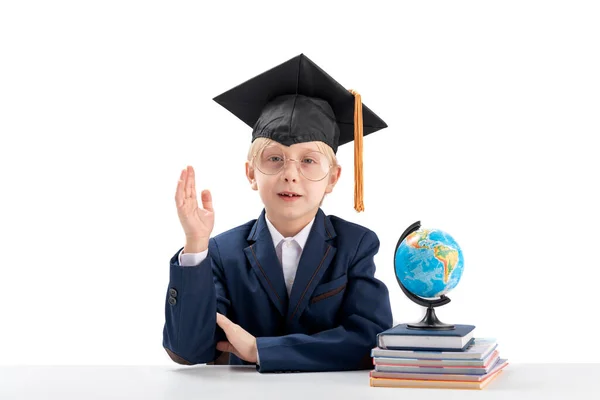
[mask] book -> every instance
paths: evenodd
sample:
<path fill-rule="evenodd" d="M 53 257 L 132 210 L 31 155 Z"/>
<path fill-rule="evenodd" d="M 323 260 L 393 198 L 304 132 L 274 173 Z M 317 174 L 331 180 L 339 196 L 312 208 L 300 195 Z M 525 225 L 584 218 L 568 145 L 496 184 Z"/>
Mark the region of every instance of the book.
<path fill-rule="evenodd" d="M 461 353 L 465 351 L 469 346 L 473 344 L 475 338 L 471 338 L 471 340 L 465 344 L 462 348 L 454 348 L 436 347 L 432 347 L 398 346 L 394 346 L 386 348 L 386 350 L 390 350 L 419 351 L 433 351 L 454 352 Z"/>
<path fill-rule="evenodd" d="M 447 351 L 427 350 L 423 351 L 417 350 L 405 350 L 385 349 L 377 347 L 373 348 L 371 352 L 371 357 L 389 357 L 400 358 L 423 359 L 483 359 L 494 351 L 498 346 L 496 339 L 492 338 L 474 338 L 474 341 L 462 351 Z"/>
<path fill-rule="evenodd" d="M 479 375 L 483 375 L 489 372 L 499 360 L 499 355 L 494 356 L 496 357 L 491 358 L 487 365 L 477 367 L 471 366 L 426 366 L 404 365 L 382 364 L 375 364 L 375 370 L 382 372 L 411 372 L 426 373 L 449 374 L 460 374 Z"/>
<path fill-rule="evenodd" d="M 475 327 L 474 325 L 465 325 L 457 324 L 453 330 L 414 329 L 408 328 L 407 324 L 399 324 L 391 328 L 378 334 L 377 339 L 378 347 L 385 349 L 408 350 L 431 349 L 436 349 L 442 351 L 455 350 L 464 351 L 468 346 L 474 342 L 473 334 Z"/>
<path fill-rule="evenodd" d="M 494 366 L 488 373 L 481 375 L 457 374 L 445 374 L 441 375 L 436 373 L 427 373 L 409 372 L 405 373 L 401 372 L 385 372 L 373 370 L 370 371 L 369 376 L 373 378 L 399 379 L 420 380 L 441 380 L 474 381 L 479 382 L 484 380 L 492 374 L 504 368 L 508 365 L 508 359 L 499 359 Z"/>
<path fill-rule="evenodd" d="M 489 362 L 499 356 L 499 352 L 496 350 L 483 359 L 441 359 L 437 360 L 427 359 L 393 358 L 391 357 L 375 357 L 373 360 L 375 364 L 402 365 L 425 366 L 464 366 L 483 367 L 489 364 Z"/>
<path fill-rule="evenodd" d="M 401 379 L 369 378 L 371 387 L 420 388 L 458 389 L 466 389 L 479 390 L 483 389 L 497 377 L 503 370 L 499 370 L 482 381 L 461 381 L 439 380 L 417 380 Z"/>

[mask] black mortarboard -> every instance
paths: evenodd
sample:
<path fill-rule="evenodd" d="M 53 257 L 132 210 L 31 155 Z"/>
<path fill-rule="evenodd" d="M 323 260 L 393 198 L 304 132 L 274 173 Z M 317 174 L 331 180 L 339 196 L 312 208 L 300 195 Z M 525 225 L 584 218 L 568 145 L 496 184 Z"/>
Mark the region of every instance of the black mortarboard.
<path fill-rule="evenodd" d="M 363 104 L 360 95 L 354 91 L 346 89 L 302 53 L 293 58 L 217 96 L 214 100 L 235 115 L 253 129 L 252 134 L 252 141 L 258 137 L 266 137 L 288 146 L 297 143 L 316 141 L 322 141 L 331 147 L 335 154 L 339 145 L 355 141 L 355 209 L 363 212 L 362 195 L 362 137 L 387 127 L 386 123 Z"/>

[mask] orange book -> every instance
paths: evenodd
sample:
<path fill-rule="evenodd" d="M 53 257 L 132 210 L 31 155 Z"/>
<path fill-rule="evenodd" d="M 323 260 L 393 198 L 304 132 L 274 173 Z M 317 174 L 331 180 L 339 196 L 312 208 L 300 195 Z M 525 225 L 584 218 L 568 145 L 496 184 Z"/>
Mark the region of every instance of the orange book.
<path fill-rule="evenodd" d="M 500 374 L 502 373 L 503 369 L 500 369 L 482 381 L 432 380 L 402 379 L 370 378 L 370 387 L 407 388 L 427 388 L 450 389 L 462 389 L 481 390 L 483 389 Z"/>

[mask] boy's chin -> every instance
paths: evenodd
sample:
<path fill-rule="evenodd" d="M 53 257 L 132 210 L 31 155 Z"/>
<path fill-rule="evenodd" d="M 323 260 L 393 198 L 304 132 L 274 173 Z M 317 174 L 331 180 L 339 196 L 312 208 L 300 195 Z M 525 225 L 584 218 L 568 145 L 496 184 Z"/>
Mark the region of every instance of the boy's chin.
<path fill-rule="evenodd" d="M 296 205 L 282 205 L 284 206 L 279 206 L 275 207 L 274 211 L 284 217 L 294 217 L 302 214 L 306 212 L 305 208 L 303 207 L 299 207 Z"/>
<path fill-rule="evenodd" d="M 293 203 L 295 204 L 281 204 L 271 205 L 271 211 L 285 218 L 290 219 L 296 218 L 312 212 L 314 207 L 310 207 L 304 204 Z"/>

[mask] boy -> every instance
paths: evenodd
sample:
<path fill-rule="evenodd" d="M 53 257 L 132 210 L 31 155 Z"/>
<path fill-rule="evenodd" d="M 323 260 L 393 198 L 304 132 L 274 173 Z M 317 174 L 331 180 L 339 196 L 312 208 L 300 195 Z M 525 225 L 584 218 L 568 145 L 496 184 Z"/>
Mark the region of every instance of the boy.
<path fill-rule="evenodd" d="M 362 136 L 383 128 L 387 125 L 361 103 L 358 93 L 348 91 L 302 54 L 214 98 L 221 104 L 253 128 L 252 141 L 246 164 L 246 174 L 252 189 L 258 191 L 265 206 L 259 218 L 211 238 L 214 216 L 210 191 L 201 192 L 202 208 L 197 207 L 194 170 L 190 167 L 182 171 L 175 195 L 178 215 L 186 236 L 186 245 L 170 259 L 170 279 L 165 308 L 166 321 L 163 332 L 163 347 L 175 362 L 188 365 L 212 362 L 224 352 L 229 352 L 229 364 L 255 364 L 259 372 L 351 370 L 372 368 L 370 350 L 376 345 L 376 335 L 392 326 L 392 314 L 387 287 L 374 277 L 375 267 L 373 259 L 379 248 L 377 235 L 368 229 L 334 216 L 326 216 L 320 208 L 324 196 L 332 191 L 342 171 L 334 158 L 338 145 L 355 140 L 356 210 L 362 212 L 362 172 L 360 163 Z"/>

